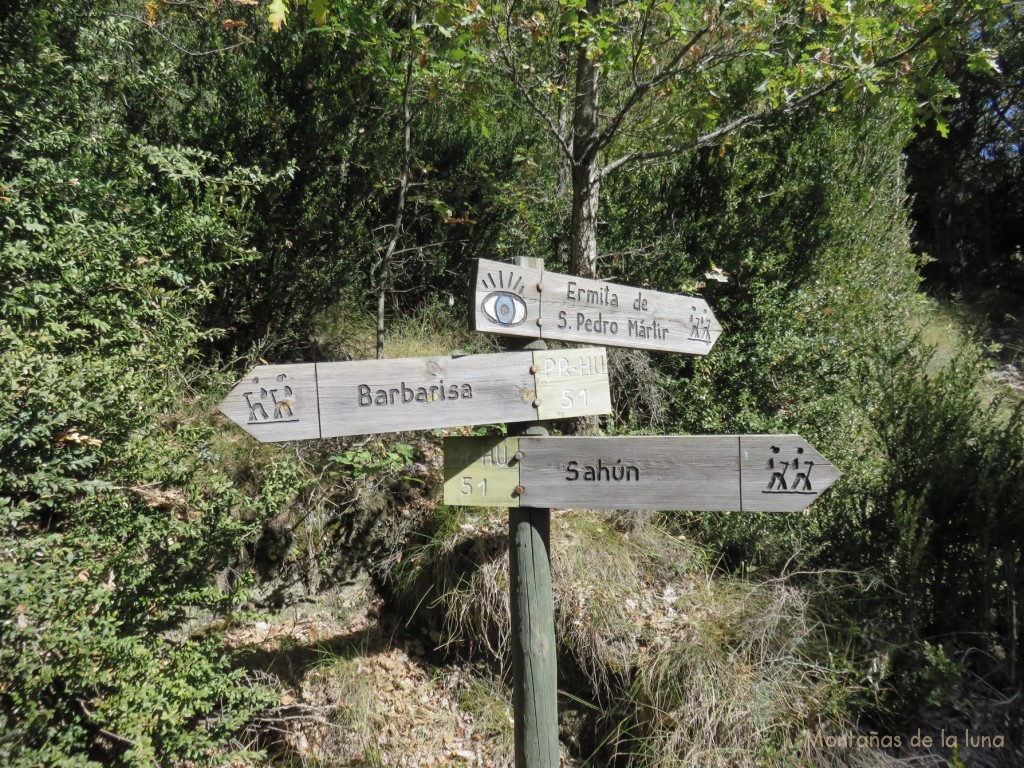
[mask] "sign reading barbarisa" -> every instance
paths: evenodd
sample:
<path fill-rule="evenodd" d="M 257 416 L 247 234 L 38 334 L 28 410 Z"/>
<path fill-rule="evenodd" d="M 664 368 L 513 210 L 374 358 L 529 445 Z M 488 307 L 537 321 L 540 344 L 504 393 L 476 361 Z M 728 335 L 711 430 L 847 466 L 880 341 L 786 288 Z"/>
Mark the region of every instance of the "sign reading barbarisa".
<path fill-rule="evenodd" d="M 602 347 L 549 351 L 522 351 L 495 354 L 263 366 L 255 367 L 220 404 L 221 412 L 262 442 L 272 442 L 458 426 L 553 419 L 605 414 L 611 411 L 606 350 Z"/>
<path fill-rule="evenodd" d="M 470 319 L 474 330 L 507 335 L 602 344 L 699 355 L 707 354 L 723 331 L 704 299 L 623 286 L 612 283 L 569 276 L 482 259 L 478 259 L 474 279 L 474 310 Z"/>
<path fill-rule="evenodd" d="M 787 512 L 803 510 L 839 478 L 840 472 L 799 435 L 729 435 L 725 436 L 446 438 L 444 442 L 444 502 L 450 505 L 561 508 Z"/>

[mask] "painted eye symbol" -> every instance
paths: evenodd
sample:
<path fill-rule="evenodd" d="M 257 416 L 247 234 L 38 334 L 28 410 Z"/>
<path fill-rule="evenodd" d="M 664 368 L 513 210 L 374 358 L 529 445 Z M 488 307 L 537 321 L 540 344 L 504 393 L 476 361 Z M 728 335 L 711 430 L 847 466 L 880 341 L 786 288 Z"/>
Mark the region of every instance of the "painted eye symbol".
<path fill-rule="evenodd" d="M 527 307 L 525 302 L 520 296 L 507 292 L 499 291 L 488 294 L 481 302 L 481 308 L 484 314 L 493 322 L 506 326 L 515 326 L 525 322 L 527 315 Z"/>

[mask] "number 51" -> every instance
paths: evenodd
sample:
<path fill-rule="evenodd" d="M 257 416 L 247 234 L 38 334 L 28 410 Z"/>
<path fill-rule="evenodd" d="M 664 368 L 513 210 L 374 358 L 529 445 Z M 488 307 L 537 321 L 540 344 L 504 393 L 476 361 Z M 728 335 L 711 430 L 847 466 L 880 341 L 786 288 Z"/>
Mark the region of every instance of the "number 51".
<path fill-rule="evenodd" d="M 562 401 L 561 406 L 565 409 L 571 409 L 574 403 L 572 390 L 562 390 Z M 583 388 L 574 397 L 581 399 L 583 407 L 587 405 L 587 391 Z"/>
<path fill-rule="evenodd" d="M 461 479 L 461 486 L 460 491 L 461 495 L 466 496 L 473 494 L 473 487 L 472 482 L 473 478 L 470 476 L 463 476 Z M 481 496 L 487 497 L 487 481 L 485 477 L 479 481 L 475 486 L 480 489 Z"/>

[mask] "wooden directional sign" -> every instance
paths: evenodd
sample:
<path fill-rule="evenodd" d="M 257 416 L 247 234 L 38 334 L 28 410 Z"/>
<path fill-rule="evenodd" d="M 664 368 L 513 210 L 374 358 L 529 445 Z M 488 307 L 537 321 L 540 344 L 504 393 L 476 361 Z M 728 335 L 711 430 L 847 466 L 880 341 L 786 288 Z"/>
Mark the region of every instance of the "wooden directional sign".
<path fill-rule="evenodd" d="M 799 435 L 733 435 L 727 436 L 617 437 L 525 437 L 490 440 L 486 438 L 447 438 L 444 442 L 444 502 L 451 505 L 714 511 L 800 511 L 808 506 L 841 475 L 839 471 Z"/>
<path fill-rule="evenodd" d="M 473 330 L 507 335 L 602 344 L 701 355 L 707 354 L 723 331 L 704 299 L 623 286 L 608 282 L 572 277 L 478 258 L 473 281 L 473 307 L 471 323 Z"/>
<path fill-rule="evenodd" d="M 604 414 L 611 411 L 606 350 L 601 347 L 551 351 L 526 351 L 456 357 L 431 357 L 344 362 L 259 366 L 250 371 L 220 405 L 221 412 L 260 441 L 269 442 L 507 422 L 518 422 Z"/>

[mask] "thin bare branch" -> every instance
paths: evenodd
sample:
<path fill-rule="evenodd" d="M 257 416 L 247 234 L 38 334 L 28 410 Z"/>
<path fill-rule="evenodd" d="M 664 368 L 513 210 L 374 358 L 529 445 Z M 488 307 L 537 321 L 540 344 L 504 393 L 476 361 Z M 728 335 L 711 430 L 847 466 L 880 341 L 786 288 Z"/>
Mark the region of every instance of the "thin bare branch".
<path fill-rule="evenodd" d="M 566 159 L 572 161 L 572 150 L 559 130 L 557 124 L 552 118 L 548 111 L 541 108 L 532 95 L 532 88 L 522 80 L 510 40 L 504 38 L 500 35 L 495 35 L 499 52 L 516 91 L 522 98 L 532 113 L 543 122 L 549 132 L 554 139 L 559 150 Z M 505 25 L 507 36 L 513 25 L 509 17 Z"/>
<path fill-rule="evenodd" d="M 644 98 L 651 90 L 681 73 L 680 64 L 683 59 L 712 28 L 708 26 L 696 32 L 692 38 L 679 50 L 666 67 L 652 78 L 644 82 L 636 83 L 632 91 L 624 103 L 605 129 L 598 135 L 597 145 L 599 150 L 604 148 L 613 140 L 626 117 Z"/>
<path fill-rule="evenodd" d="M 218 54 L 233 50 L 240 47 L 255 43 L 252 39 L 244 36 L 240 32 L 241 41 L 231 45 L 212 49 L 195 51 L 186 48 L 176 42 L 158 28 L 159 26 L 139 17 L 128 14 L 112 13 L 108 17 L 122 18 L 140 24 L 175 49 L 184 54 L 193 57 L 200 57 Z"/>

